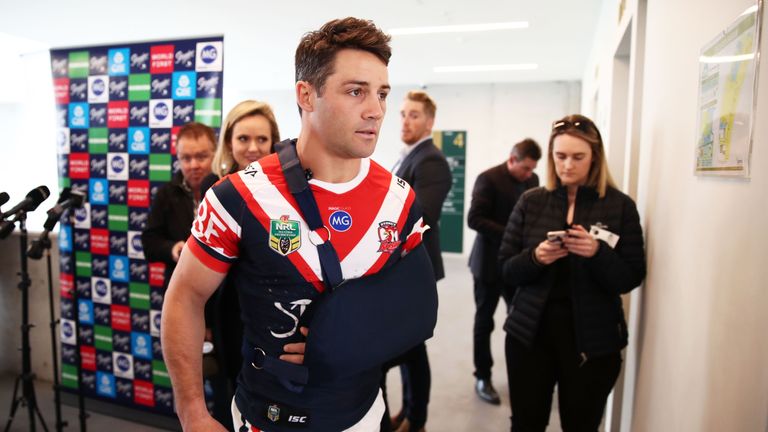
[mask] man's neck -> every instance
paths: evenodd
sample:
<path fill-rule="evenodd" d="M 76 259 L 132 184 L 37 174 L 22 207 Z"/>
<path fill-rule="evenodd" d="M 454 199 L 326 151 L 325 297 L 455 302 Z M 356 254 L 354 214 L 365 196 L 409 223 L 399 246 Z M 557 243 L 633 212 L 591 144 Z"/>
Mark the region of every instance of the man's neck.
<path fill-rule="evenodd" d="M 360 158 L 345 158 L 331 153 L 327 151 L 326 146 L 320 143 L 317 138 L 302 130 L 297 142 L 296 148 L 299 159 L 303 168 L 311 170 L 313 178 L 322 181 L 330 183 L 344 183 L 352 180 L 358 175 L 360 168 Z"/>

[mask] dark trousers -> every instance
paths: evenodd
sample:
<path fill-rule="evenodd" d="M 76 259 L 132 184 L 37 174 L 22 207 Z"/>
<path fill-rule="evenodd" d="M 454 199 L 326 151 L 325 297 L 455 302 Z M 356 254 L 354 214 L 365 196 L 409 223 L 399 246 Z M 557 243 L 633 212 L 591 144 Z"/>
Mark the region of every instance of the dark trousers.
<path fill-rule="evenodd" d="M 494 328 L 494 316 L 500 297 L 504 297 L 506 305 L 509 305 L 510 299 L 502 281 L 492 282 L 486 282 L 479 278 L 474 278 L 474 294 L 476 309 L 474 320 L 473 339 L 473 354 L 475 370 L 474 375 L 479 379 L 490 379 L 493 362 L 490 339 Z"/>
<path fill-rule="evenodd" d="M 382 387 L 386 409 L 381 426 L 382 431 L 391 431 L 389 406 L 387 402 L 386 381 L 386 375 L 388 370 L 395 366 L 400 365 L 402 384 L 403 401 L 402 415 L 410 421 L 412 431 L 417 431 L 425 425 L 427 418 L 427 409 L 429 401 L 431 382 L 431 372 L 425 344 L 422 342 L 401 356 L 387 363 L 383 367 Z"/>
<path fill-rule="evenodd" d="M 508 334 L 505 345 L 512 412 L 512 432 L 544 431 L 549 421 L 554 387 L 558 385 L 559 409 L 562 429 L 566 432 L 596 432 L 603 416 L 606 400 L 619 374 L 622 360 L 619 352 L 588 359 L 583 363 L 575 347 L 573 317 L 570 302 L 547 304 L 533 346 L 529 348 Z"/>

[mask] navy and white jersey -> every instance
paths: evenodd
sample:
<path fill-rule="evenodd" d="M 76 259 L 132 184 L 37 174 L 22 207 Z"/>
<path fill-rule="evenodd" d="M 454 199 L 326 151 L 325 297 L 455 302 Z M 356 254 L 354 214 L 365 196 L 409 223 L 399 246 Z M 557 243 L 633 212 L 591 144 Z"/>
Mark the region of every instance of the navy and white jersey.
<path fill-rule="evenodd" d="M 326 229 L 311 232 L 289 190 L 276 153 L 251 164 L 244 170 L 225 177 L 209 190 L 199 207 L 187 246 L 203 264 L 217 272 L 228 272 L 239 292 L 247 338 L 253 342 L 281 349 L 283 344 L 299 338 L 296 330 L 298 319 L 305 309 L 324 289 L 320 262 L 315 245 L 329 237 L 340 259 L 344 279 L 351 279 L 373 274 L 394 263 L 420 243 L 422 234 L 428 227 L 424 225 L 418 207 L 414 205 L 415 195 L 408 184 L 369 159 L 362 159 L 360 171 L 354 179 L 342 184 L 332 184 L 310 179 L 310 184 Z M 265 341 L 264 337 L 267 332 L 281 341 Z"/>

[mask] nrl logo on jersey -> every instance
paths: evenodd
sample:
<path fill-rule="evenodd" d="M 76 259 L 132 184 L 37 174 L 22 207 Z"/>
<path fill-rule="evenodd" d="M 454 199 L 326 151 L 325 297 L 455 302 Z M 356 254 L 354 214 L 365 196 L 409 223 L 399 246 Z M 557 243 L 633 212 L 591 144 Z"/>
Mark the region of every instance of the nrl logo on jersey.
<path fill-rule="evenodd" d="M 269 247 L 281 255 L 285 256 L 299 249 L 301 244 L 300 222 L 289 220 L 289 215 L 282 215 L 279 220 L 270 219 Z"/>

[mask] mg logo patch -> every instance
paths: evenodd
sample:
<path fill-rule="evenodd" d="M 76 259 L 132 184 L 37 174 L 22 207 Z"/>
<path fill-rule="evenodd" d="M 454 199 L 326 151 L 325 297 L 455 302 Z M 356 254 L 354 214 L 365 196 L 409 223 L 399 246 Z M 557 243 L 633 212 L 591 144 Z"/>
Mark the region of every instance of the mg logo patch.
<path fill-rule="evenodd" d="M 285 256 L 299 249 L 301 244 L 300 222 L 289 220 L 289 215 L 282 215 L 278 220 L 270 219 L 269 245 L 271 249 L 284 256 Z"/>

